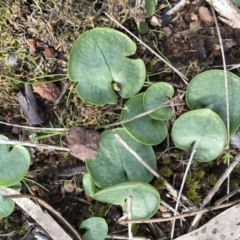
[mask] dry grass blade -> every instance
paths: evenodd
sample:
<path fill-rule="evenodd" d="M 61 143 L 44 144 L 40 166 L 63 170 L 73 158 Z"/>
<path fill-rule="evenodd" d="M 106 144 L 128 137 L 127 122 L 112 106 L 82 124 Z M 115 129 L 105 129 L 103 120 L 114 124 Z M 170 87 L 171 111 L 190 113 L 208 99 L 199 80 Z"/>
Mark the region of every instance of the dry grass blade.
<path fill-rule="evenodd" d="M 174 216 L 176 216 L 182 192 L 185 184 L 186 178 L 188 173 L 194 157 L 194 155 L 196 152 L 197 147 L 201 140 L 201 136 L 194 144 L 194 146 L 191 153 L 190 158 L 188 162 L 187 167 L 185 171 L 183 179 L 181 185 L 180 190 L 178 194 L 177 202 L 176 203 L 174 212 Z M 172 225 L 171 235 L 171 239 L 173 239 L 175 227 L 175 220 L 173 220 Z"/>
<path fill-rule="evenodd" d="M 65 151 L 69 152 L 70 151 L 69 148 L 56 146 L 48 145 L 44 144 L 40 144 L 24 142 L 12 140 L 0 139 L 0 144 L 2 144 L 17 145 L 15 144 L 29 147 L 35 147 L 41 149 L 54 150 Z"/>
<path fill-rule="evenodd" d="M 211 211 L 220 209 L 229 207 L 240 203 L 240 200 L 235 200 L 237 201 L 234 201 L 217 206 L 214 206 L 201 209 L 194 211 L 187 212 L 180 215 L 173 216 L 164 218 L 157 218 L 141 220 L 134 220 L 128 221 L 130 220 L 125 220 L 119 221 L 119 223 L 124 225 L 130 223 L 128 222 L 135 223 L 154 223 L 165 222 L 180 219 L 187 217 L 195 216 L 195 215 L 199 214 L 203 214 Z"/>

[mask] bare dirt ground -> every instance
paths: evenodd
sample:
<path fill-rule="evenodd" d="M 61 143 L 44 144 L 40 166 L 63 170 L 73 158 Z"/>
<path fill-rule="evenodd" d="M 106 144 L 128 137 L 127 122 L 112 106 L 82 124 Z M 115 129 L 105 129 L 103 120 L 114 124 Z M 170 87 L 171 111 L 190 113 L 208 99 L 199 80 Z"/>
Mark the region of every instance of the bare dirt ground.
<path fill-rule="evenodd" d="M 222 56 L 214 22 L 211 18 L 211 7 L 204 1 L 190 1 L 168 21 L 162 26 L 155 26 L 151 23 L 151 19 L 145 19 L 149 24 L 149 31 L 144 34 L 139 34 L 135 21 L 139 17 L 136 12 L 129 10 L 128 1 L 108 0 L 97 1 L 57 0 L 8 0 L 0 2 L 0 30 L 1 34 L 0 61 L 0 122 L 31 126 L 21 107 L 17 97 L 18 92 L 24 92 L 24 83 L 31 83 L 36 87 L 36 83 L 42 82 L 51 83 L 47 88 L 50 92 L 49 97 L 46 96 L 46 90 L 34 89 L 37 100 L 37 112 L 42 120 L 41 127 L 66 128 L 81 126 L 88 128 L 96 128 L 104 124 L 112 123 L 118 120 L 121 108 L 124 103 L 121 99 L 116 106 L 95 107 L 80 100 L 75 93 L 75 85 L 71 84 L 58 105 L 54 104 L 60 93 L 68 83 L 67 72 L 67 61 L 72 44 L 80 34 L 89 29 L 97 27 L 109 27 L 125 32 L 103 14 L 103 10 L 107 12 L 143 41 L 155 50 L 160 52 L 170 63 L 188 77 L 189 81 L 197 74 L 204 71 L 222 66 Z M 32 160 L 30 170 L 26 177 L 34 182 L 24 181 L 21 192 L 34 194 L 40 197 L 58 211 L 77 229 L 82 221 L 92 216 L 104 217 L 107 221 L 109 226 L 109 233 L 128 229 L 115 223 L 122 213 L 120 207 L 114 207 L 94 201 L 89 202 L 83 191 L 82 184 L 82 174 L 68 173 L 76 165 L 81 166 L 84 173 L 84 163 L 66 152 L 45 150 L 34 148 L 29 148 Z M 215 183 L 226 167 L 226 161 L 221 157 L 213 162 L 201 164 L 195 162 L 192 166 L 183 193 L 198 206 L 209 190 Z M 188 153 L 182 155 L 176 148 L 164 151 L 173 144 L 166 139 L 161 145 L 154 147 L 155 153 L 158 160 L 158 171 L 178 190 L 186 167 L 184 160 L 189 157 Z M 173 84 L 177 88 L 179 93 L 184 93 L 186 86 L 177 75 L 143 46 L 137 42 L 137 51 L 134 58 L 141 58 L 145 63 L 147 70 L 147 81 L 154 82 L 164 81 Z M 44 132 L 38 133 L 23 128 L 10 126 L 0 123 L 0 133 L 13 140 L 28 141 L 52 145 L 67 147 L 66 134 L 62 133 L 56 134 Z M 13 236 L 0 237 L 0 239 L 21 239 L 29 229 L 29 220 L 27 214 L 17 207 L 9 217 L 0 220 L 0 235 L 14 231 Z M 223 23 L 219 22 L 227 64 L 240 64 L 240 30 L 231 28 Z M 156 240 L 157 229 L 161 232 L 163 239 L 168 239 L 171 229 L 171 222 L 153 225 L 141 224 L 134 226 L 136 235 Z M 154 180 L 152 184 L 160 191 L 162 198 L 174 207 L 174 201 L 166 195 L 166 191 L 162 180 Z M 154 16 L 162 20 L 167 7 L 163 0 L 158 2 Z M 238 187 L 240 170 L 238 166 L 232 173 L 230 185 L 231 190 Z M 177 223 L 175 236 L 180 236 L 188 231 L 188 223 L 181 225 Z M 223 184 L 215 196 L 215 200 L 225 195 L 227 184 Z M 219 212 L 215 211 L 207 213 L 202 219 L 200 225 L 206 222 Z M 187 111 L 186 106 L 176 109 L 176 117 Z M 200 7 L 206 7 L 207 14 L 200 15 Z M 45 187 L 47 191 L 38 186 L 36 182 Z M 174 5 L 179 1 L 168 1 Z M 236 68 L 233 73 L 240 75 Z M 235 156 L 236 152 L 232 150 L 231 154 Z M 233 199 L 238 199 L 240 195 L 236 195 Z"/>

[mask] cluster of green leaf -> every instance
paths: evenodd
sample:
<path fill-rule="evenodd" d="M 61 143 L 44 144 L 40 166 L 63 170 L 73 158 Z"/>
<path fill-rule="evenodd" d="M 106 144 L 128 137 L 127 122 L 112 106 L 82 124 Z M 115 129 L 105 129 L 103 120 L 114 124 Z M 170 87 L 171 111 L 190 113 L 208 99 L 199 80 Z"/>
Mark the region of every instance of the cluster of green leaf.
<path fill-rule="evenodd" d="M 137 48 L 133 41 L 121 32 L 106 28 L 96 28 L 81 35 L 74 44 L 70 54 L 68 69 L 69 78 L 77 84 L 76 90 L 79 96 L 86 101 L 95 105 L 116 104 L 119 96 L 123 98 L 130 98 L 126 103 L 122 111 L 120 119 L 124 122 L 123 127 L 103 132 L 100 139 L 100 151 L 94 159 L 87 159 L 86 164 L 89 174 L 85 175 L 83 181 L 85 192 L 96 200 L 113 204 L 122 205 L 127 213 L 126 200 L 130 195 L 133 199 L 132 210 L 133 219 L 149 218 L 157 211 L 157 207 L 160 202 L 160 197 L 157 190 L 149 184 L 153 177 L 122 144 L 115 136 L 117 132 L 128 146 L 132 149 L 153 168 L 156 168 L 156 162 L 152 146 L 161 143 L 166 137 L 168 133 L 165 121 L 173 116 L 172 109 L 163 105 L 175 94 L 172 86 L 163 82 L 155 83 L 144 92 L 138 93 L 142 88 L 145 80 L 146 72 L 144 64 L 141 59 L 130 59 L 129 56 L 134 54 Z M 183 150 L 191 149 L 196 144 L 195 158 L 200 162 L 206 162 L 217 158 L 225 149 L 227 142 L 227 133 L 226 96 L 224 74 L 222 70 L 211 70 L 197 75 L 192 80 L 187 89 L 186 98 L 187 104 L 191 111 L 180 116 L 173 124 L 171 134 L 174 145 Z M 228 93 L 230 128 L 231 136 L 235 133 L 240 124 L 240 78 L 228 71 Z M 143 114 L 149 110 L 155 110 L 148 114 Z M 139 114 L 145 115 L 137 118 Z"/>
<path fill-rule="evenodd" d="M 21 187 L 20 179 L 21 181 L 28 171 L 30 164 L 30 155 L 28 151 L 25 147 L 17 145 L 12 146 L 5 144 L 0 144 L 0 164 L 1 168 L 0 181 L 0 187 L 9 187 L 14 189 L 20 191 Z M 10 199 L 5 201 L 1 198 L 4 194 L 0 191 L 0 218 L 6 217 L 11 214 L 14 208 L 14 202 Z M 7 137 L 0 135 L 0 139 L 7 140 Z"/>

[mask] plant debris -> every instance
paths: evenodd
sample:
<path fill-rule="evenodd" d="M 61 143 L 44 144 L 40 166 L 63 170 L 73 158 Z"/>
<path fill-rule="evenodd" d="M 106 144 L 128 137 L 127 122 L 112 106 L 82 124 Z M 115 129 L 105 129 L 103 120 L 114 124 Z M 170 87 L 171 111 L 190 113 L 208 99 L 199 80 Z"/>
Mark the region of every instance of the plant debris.
<path fill-rule="evenodd" d="M 82 127 L 75 127 L 71 128 L 69 133 L 67 136 L 68 145 L 70 149 L 70 153 L 74 156 L 84 161 L 86 159 L 90 158 L 94 158 L 97 154 L 99 150 L 99 145 L 98 147 L 100 137 L 99 133 L 97 131 L 90 129 L 89 130 Z"/>

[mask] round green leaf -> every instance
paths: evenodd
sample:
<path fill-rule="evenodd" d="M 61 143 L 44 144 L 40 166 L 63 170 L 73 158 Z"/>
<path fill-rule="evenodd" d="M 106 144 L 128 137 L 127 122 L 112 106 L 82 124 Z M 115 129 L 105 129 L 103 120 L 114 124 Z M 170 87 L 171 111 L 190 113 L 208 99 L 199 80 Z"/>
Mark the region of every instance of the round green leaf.
<path fill-rule="evenodd" d="M 129 122 L 123 124 L 123 126 L 126 130 L 132 137 L 145 144 L 152 145 L 156 145 L 160 143 L 166 138 L 167 134 L 167 128 L 166 123 L 152 118 L 148 115 L 142 117 Z M 122 111 L 121 116 L 121 120 L 124 120 L 129 119 L 146 111 L 144 110 L 143 105 L 143 93 L 134 96 L 126 102 L 124 109 Z"/>
<path fill-rule="evenodd" d="M 127 199 L 130 195 L 132 198 L 132 219 L 143 219 L 152 217 L 158 209 L 160 202 L 160 197 L 158 191 L 154 187 L 149 184 L 140 182 L 125 182 L 127 183 L 122 183 L 109 187 L 103 189 L 98 192 L 94 195 L 94 199 L 98 201 L 105 202 L 118 205 L 122 205 L 126 213 L 127 211 Z"/>
<path fill-rule="evenodd" d="M 117 83 L 118 94 L 124 98 L 129 98 L 137 93 L 142 87 L 145 80 L 146 73 L 145 66 L 142 60 L 138 59 L 130 59 L 126 57 L 132 55 L 136 52 L 136 45 L 128 36 L 118 31 L 107 28 L 97 28 L 85 32 L 75 41 L 70 54 L 68 65 L 68 74 L 71 81 L 78 82 L 76 89 L 79 96 L 86 101 L 101 106 L 105 104 L 117 104 L 117 95 L 114 90 Z M 113 83 L 115 87 L 113 89 Z"/>
<path fill-rule="evenodd" d="M 169 84 L 164 82 L 160 82 L 155 84 L 148 88 L 144 94 L 143 102 L 144 108 L 147 111 L 159 106 L 165 103 L 173 96 L 174 92 L 174 88 Z M 158 119 L 163 121 L 169 119 L 173 116 L 173 112 L 171 108 L 169 107 L 163 107 L 149 114 L 152 118 Z"/>
<path fill-rule="evenodd" d="M 8 186 L 13 185 L 19 181 L 25 176 L 28 171 L 30 164 L 30 156 L 28 151 L 25 147 L 18 145 L 14 145 L 0 144 L 0 167 L 1 171 L 0 178 L 0 186 Z M 2 135 L 0 135 L 1 140 L 2 139 L 8 139 L 8 138 Z"/>
<path fill-rule="evenodd" d="M 227 135 L 226 128 L 223 121 L 221 119 L 216 113 L 209 109 L 201 109 L 197 110 L 191 111 L 180 116 L 175 122 L 172 128 L 172 139 L 176 147 L 185 150 L 193 148 L 194 143 L 198 143 L 197 146 L 195 156 L 196 160 L 203 162 L 210 161 L 218 157 L 224 150 L 226 145 L 227 139 Z"/>
<path fill-rule="evenodd" d="M 107 234 L 108 230 L 108 226 L 106 222 L 103 218 L 97 217 L 91 217 L 82 222 L 80 226 L 80 229 L 85 229 L 86 231 L 86 232 L 82 237 L 83 240 L 96 240 L 96 239 L 100 240 L 104 240 Z"/>
<path fill-rule="evenodd" d="M 9 216 L 12 212 L 14 208 L 14 201 L 10 200 L 12 199 L 3 200 L 2 197 L 4 195 L 6 195 L 0 191 L 0 218 L 3 218 Z"/>
<path fill-rule="evenodd" d="M 83 178 L 83 187 L 85 192 L 88 196 L 93 197 L 93 196 L 96 192 L 96 186 L 90 175 L 91 174 L 85 174 Z"/>
<path fill-rule="evenodd" d="M 201 73 L 194 77 L 188 86 L 186 96 L 187 104 L 191 110 L 202 108 L 210 108 L 220 116 L 226 124 L 227 123 L 226 104 L 226 96 L 224 74 L 224 70 L 212 70 Z M 229 105 L 230 132 L 230 135 L 234 135 L 240 124 L 240 78 L 231 72 L 227 72 L 228 89 Z"/>
<path fill-rule="evenodd" d="M 149 28 L 147 23 L 145 22 L 137 22 L 138 31 L 142 34 L 144 34 L 148 32 Z"/>
<path fill-rule="evenodd" d="M 143 159 L 153 168 L 156 169 L 156 161 L 154 152 L 151 146 L 146 145 L 141 143 L 137 141 L 128 134 L 122 127 L 118 129 L 105 131 L 100 135 L 99 152 L 95 158 L 86 160 L 86 166 L 93 180 L 98 187 L 102 188 L 113 185 L 119 183 L 129 181 L 133 181 L 150 182 L 154 176 L 124 147 L 114 135 L 114 131 L 119 134 L 124 141 Z"/>
<path fill-rule="evenodd" d="M 148 18 L 152 16 L 154 14 L 156 6 L 156 1 L 154 0 L 145 0 L 145 4 L 146 14 Z"/>

